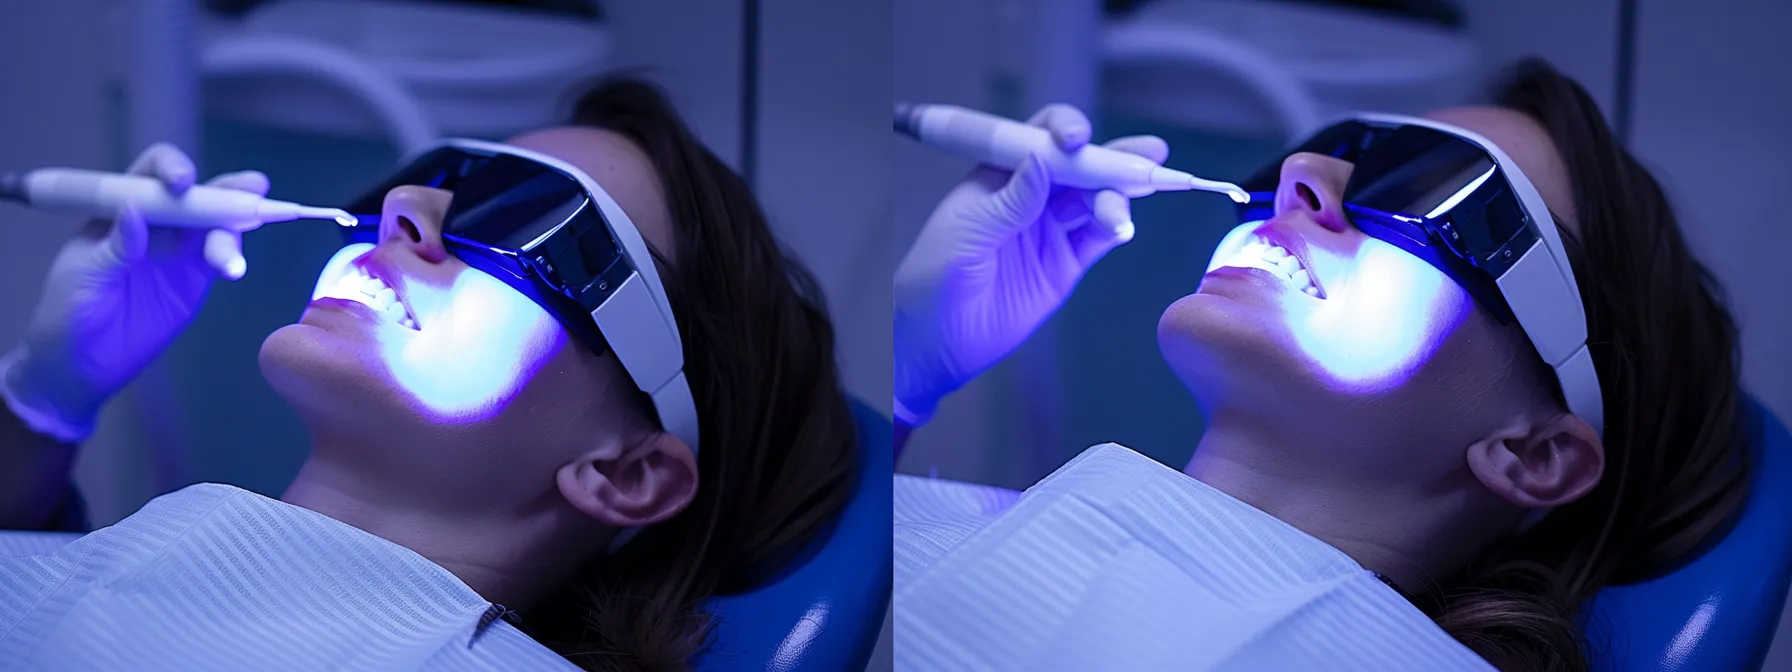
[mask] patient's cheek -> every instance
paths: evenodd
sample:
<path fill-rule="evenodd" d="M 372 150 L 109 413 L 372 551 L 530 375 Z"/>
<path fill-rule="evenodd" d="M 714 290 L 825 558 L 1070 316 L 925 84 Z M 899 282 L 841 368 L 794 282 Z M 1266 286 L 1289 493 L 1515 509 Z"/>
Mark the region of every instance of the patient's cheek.
<path fill-rule="evenodd" d="M 420 412 L 440 422 L 461 423 L 485 421 L 502 412 L 543 368 L 569 343 L 564 330 L 544 309 L 503 284 L 477 273 L 464 273 L 451 294 L 451 304 L 414 339 L 388 344 L 387 358 L 396 385 L 413 399 Z"/>
<path fill-rule="evenodd" d="M 1314 362 L 1320 381 L 1337 391 L 1352 393 L 1380 393 L 1403 384 L 1422 368 L 1473 311 L 1472 300 L 1459 286 L 1431 266 L 1389 245 L 1367 245 L 1362 249 L 1347 286 L 1310 313 L 1295 315 L 1291 331 L 1302 354 Z"/>

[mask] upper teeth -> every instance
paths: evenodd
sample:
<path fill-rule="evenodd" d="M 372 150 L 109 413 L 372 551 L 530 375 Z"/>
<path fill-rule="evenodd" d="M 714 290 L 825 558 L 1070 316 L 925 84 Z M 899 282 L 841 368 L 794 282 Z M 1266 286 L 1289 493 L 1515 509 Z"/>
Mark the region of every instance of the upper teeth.
<path fill-rule="evenodd" d="M 1253 235 L 1243 246 L 1221 265 L 1265 270 L 1284 278 L 1292 287 L 1311 296 L 1318 297 L 1319 291 L 1310 271 L 1302 266 L 1298 258 L 1282 247 L 1272 243 L 1260 236 Z"/>
<path fill-rule="evenodd" d="M 366 305 L 402 326 L 413 329 L 417 328 L 415 318 L 409 314 L 404 304 L 397 299 L 395 291 L 378 278 L 367 274 L 361 267 L 351 265 L 338 280 L 335 286 L 324 290 L 322 295 L 336 298 L 356 301 Z"/>

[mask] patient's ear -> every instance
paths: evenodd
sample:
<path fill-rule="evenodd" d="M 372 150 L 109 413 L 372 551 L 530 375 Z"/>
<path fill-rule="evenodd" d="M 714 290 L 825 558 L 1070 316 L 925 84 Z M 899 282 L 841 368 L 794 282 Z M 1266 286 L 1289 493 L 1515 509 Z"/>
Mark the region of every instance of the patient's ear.
<path fill-rule="evenodd" d="M 1598 435 L 1588 423 L 1573 414 L 1559 411 L 1541 418 L 1519 417 L 1487 437 L 1470 445 L 1466 457 L 1471 471 L 1490 490 L 1516 505 L 1528 508 L 1548 508 L 1570 503 L 1590 492 L 1600 480 L 1604 465 L 1603 445 Z"/>
<path fill-rule="evenodd" d="M 662 522 L 684 510 L 694 498 L 698 483 L 697 468 L 691 451 L 680 439 L 669 433 L 656 431 L 646 439 L 618 450 L 614 448 L 596 449 L 561 467 L 555 477 L 560 492 L 572 506 L 602 523 L 614 527 L 634 527 Z"/>

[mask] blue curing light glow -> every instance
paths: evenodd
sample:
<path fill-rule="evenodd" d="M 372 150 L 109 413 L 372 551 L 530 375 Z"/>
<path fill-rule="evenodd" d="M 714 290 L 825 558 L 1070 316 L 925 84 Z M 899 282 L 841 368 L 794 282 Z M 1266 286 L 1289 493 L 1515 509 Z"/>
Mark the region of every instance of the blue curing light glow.
<path fill-rule="evenodd" d="M 476 270 L 462 271 L 447 293 L 452 304 L 446 323 L 425 324 L 414 335 L 395 330 L 389 338 L 382 338 L 383 356 L 396 384 L 418 402 L 419 410 L 441 422 L 466 423 L 488 419 L 505 409 L 546 360 L 566 344 L 566 333 L 539 306 L 501 282 Z"/>
<path fill-rule="evenodd" d="M 1268 334 L 1264 337 L 1291 344 L 1297 352 L 1291 353 L 1309 362 L 1314 376 L 1328 387 L 1342 391 L 1374 393 L 1402 385 L 1430 359 L 1473 309 L 1472 299 L 1456 283 L 1424 261 L 1388 243 L 1372 238 L 1361 238 L 1347 254 L 1310 243 L 1308 252 L 1315 267 L 1323 270 L 1324 299 L 1316 299 L 1292 288 L 1269 296 L 1272 319 L 1284 325 L 1286 334 Z M 1207 270 L 1246 263 L 1234 259 L 1264 222 L 1251 221 L 1234 228 L 1216 248 Z"/>
<path fill-rule="evenodd" d="M 477 270 L 463 267 L 446 288 L 407 277 L 404 291 L 411 306 L 429 306 L 426 313 L 418 315 L 418 330 L 394 322 L 374 325 L 369 335 L 385 370 L 368 370 L 368 376 L 388 377 L 396 391 L 408 398 L 418 414 L 444 424 L 467 424 L 489 419 L 502 412 L 548 360 L 569 342 L 565 330 L 543 308 L 499 280 Z M 329 290 L 353 266 L 353 262 L 375 248 L 372 244 L 358 243 L 343 247 L 326 266 L 312 297 L 337 294 Z"/>
<path fill-rule="evenodd" d="M 1376 240 L 1363 244 L 1350 271 L 1349 284 L 1312 310 L 1294 314 L 1289 327 L 1296 344 L 1321 370 L 1334 388 L 1366 392 L 1382 391 L 1405 383 L 1433 354 L 1472 308 L 1465 293 L 1434 267 L 1399 249 Z"/>

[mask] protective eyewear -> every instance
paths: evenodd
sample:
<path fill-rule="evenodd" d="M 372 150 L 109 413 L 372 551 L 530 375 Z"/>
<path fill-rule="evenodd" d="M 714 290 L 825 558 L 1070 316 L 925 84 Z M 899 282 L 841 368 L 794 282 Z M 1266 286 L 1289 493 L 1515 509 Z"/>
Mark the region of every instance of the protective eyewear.
<path fill-rule="evenodd" d="M 348 204 L 345 210 L 363 216 L 361 225 L 343 228 L 349 242 L 378 242 L 377 218 L 364 215 L 381 211 L 386 193 L 397 186 L 414 185 L 440 188 L 454 193 L 440 232 L 447 249 L 465 263 L 506 283 L 552 313 L 574 338 L 599 355 L 613 351 L 637 386 L 649 395 L 663 428 L 683 440 L 694 453 L 699 445 L 697 414 L 683 370 L 682 343 L 663 285 L 640 233 L 612 198 L 590 176 L 558 159 L 503 144 L 451 138 L 414 156 L 390 178 Z"/>
<path fill-rule="evenodd" d="M 1516 320 L 1543 359 L 1553 368 L 1569 410 L 1603 433 L 1603 408 L 1599 382 L 1587 348 L 1587 321 L 1577 284 L 1551 214 L 1531 182 L 1498 147 L 1468 130 L 1428 120 L 1390 115 L 1357 114 L 1318 130 L 1240 185 L 1251 193 L 1251 200 L 1237 207 L 1242 222 L 1265 220 L 1274 215 L 1275 192 L 1280 181 L 1283 158 L 1301 152 L 1330 156 L 1354 164 L 1342 197 L 1344 214 L 1359 230 L 1421 258 L 1450 277 L 1505 326 Z"/>

